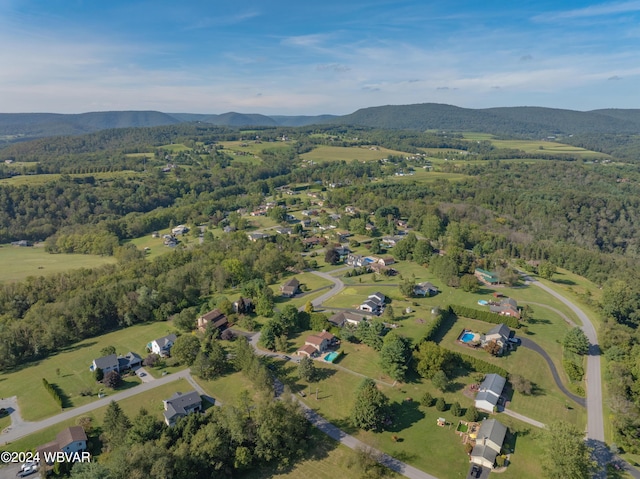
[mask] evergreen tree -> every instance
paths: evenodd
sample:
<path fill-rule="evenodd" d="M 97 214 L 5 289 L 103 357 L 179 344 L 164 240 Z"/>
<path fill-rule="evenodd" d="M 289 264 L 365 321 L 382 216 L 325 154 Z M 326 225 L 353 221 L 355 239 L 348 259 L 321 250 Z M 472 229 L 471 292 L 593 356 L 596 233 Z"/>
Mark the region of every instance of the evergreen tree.
<path fill-rule="evenodd" d="M 393 331 L 384 337 L 383 344 L 380 353 L 380 363 L 382 370 L 395 380 L 400 381 L 404 380 L 408 366 L 407 364 L 410 357 L 410 349 L 408 341 Z"/>
<path fill-rule="evenodd" d="M 377 387 L 374 381 L 367 377 L 361 384 L 356 392 L 356 399 L 351 414 L 351 421 L 354 426 L 366 430 L 381 431 L 389 415 L 389 403 L 388 399 Z"/>

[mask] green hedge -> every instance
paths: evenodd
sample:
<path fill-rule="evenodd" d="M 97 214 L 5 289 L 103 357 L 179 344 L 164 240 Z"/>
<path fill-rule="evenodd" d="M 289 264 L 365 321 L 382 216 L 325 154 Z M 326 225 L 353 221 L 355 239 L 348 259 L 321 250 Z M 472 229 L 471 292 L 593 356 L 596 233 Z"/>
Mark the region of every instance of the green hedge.
<path fill-rule="evenodd" d="M 51 395 L 61 408 L 62 408 L 62 402 L 63 402 L 61 397 L 55 388 L 44 378 L 42 378 L 42 381 L 45 388 Z"/>
<path fill-rule="evenodd" d="M 459 353 L 453 353 L 458 356 L 460 361 L 461 365 L 467 369 L 475 370 L 475 371 L 487 374 L 494 373 L 498 374 L 506 378 L 508 377 L 508 372 L 504 369 L 498 366 L 483 360 L 467 355 Z"/>
<path fill-rule="evenodd" d="M 584 375 L 584 369 L 580 366 L 568 359 L 563 359 L 562 363 L 565 371 L 571 380 L 577 381 L 581 381 Z"/>
<path fill-rule="evenodd" d="M 449 314 L 449 310 L 440 310 L 437 315 L 432 322 L 428 324 L 426 328 L 426 332 L 423 337 L 423 338 L 419 343 L 426 341 L 432 341 L 434 336 L 442 325 L 443 322 L 447 314 Z"/>
<path fill-rule="evenodd" d="M 510 316 L 505 316 L 487 311 L 483 311 L 468 307 L 457 305 L 449 305 L 449 311 L 458 316 L 474 319 L 494 324 L 504 324 L 514 329 L 520 329 L 520 323 L 518 319 Z"/>

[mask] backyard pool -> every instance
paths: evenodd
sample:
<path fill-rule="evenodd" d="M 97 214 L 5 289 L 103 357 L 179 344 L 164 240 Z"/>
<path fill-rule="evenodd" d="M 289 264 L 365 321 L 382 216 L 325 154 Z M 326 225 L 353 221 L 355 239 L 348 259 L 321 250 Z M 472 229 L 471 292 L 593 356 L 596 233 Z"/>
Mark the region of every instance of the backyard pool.
<path fill-rule="evenodd" d="M 324 358 L 325 361 L 330 362 L 332 363 L 339 355 L 340 353 L 336 351 L 331 351 L 333 352 L 328 353 Z"/>
<path fill-rule="evenodd" d="M 488 301 L 484 300 L 478 300 L 478 304 L 481 305 L 487 305 L 488 303 Z"/>
<path fill-rule="evenodd" d="M 471 332 L 464 332 L 464 333 L 460 338 L 461 341 L 465 343 L 467 343 L 473 341 L 475 338 L 475 334 Z"/>

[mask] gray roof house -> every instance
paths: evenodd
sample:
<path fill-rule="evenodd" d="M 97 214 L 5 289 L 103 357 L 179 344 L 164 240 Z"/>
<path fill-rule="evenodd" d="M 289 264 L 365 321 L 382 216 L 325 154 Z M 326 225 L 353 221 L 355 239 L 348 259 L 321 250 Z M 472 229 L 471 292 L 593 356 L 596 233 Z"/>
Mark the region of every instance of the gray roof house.
<path fill-rule="evenodd" d="M 501 323 L 495 326 L 490 330 L 481 338 L 481 342 L 483 346 L 491 341 L 495 341 L 501 348 L 500 353 L 502 353 L 508 344 L 508 340 L 511 334 L 511 331 L 507 325 Z"/>
<path fill-rule="evenodd" d="M 335 314 L 328 319 L 329 322 L 339 327 L 342 327 L 346 324 L 357 325 L 366 319 L 366 317 L 362 315 L 346 311 L 342 311 Z"/>
<path fill-rule="evenodd" d="M 139 355 L 135 353 L 130 351 L 124 355 L 118 357 L 119 367 L 120 371 L 139 367 L 142 363 L 142 359 Z"/>
<path fill-rule="evenodd" d="M 494 419 L 486 419 L 481 425 L 478 432 L 475 445 L 471 453 L 471 462 L 490 468 L 493 468 L 497 456 L 501 450 L 507 430 L 506 426 Z"/>
<path fill-rule="evenodd" d="M 422 296 L 429 297 L 438 293 L 439 291 L 432 283 L 428 282 L 422 282 L 424 283 L 419 283 L 415 285 L 414 290 L 414 295 L 418 296 Z"/>
<path fill-rule="evenodd" d="M 479 388 L 479 391 L 475 400 L 475 407 L 484 411 L 493 412 L 498 403 L 507 379 L 497 374 L 493 373 L 491 374 L 487 374 L 484 379 Z"/>
<path fill-rule="evenodd" d="M 170 350 L 177 338 L 176 334 L 169 334 L 169 335 L 159 338 L 150 342 L 147 346 L 151 352 L 159 355 L 163 357 L 169 356 Z"/>
<path fill-rule="evenodd" d="M 184 394 L 180 392 L 177 392 L 167 400 L 163 400 L 164 408 L 165 410 L 163 414 L 165 419 L 165 423 L 169 426 L 173 426 L 178 419 L 194 412 L 198 412 L 202 411 L 202 401 L 199 394 L 195 390 Z"/>
<path fill-rule="evenodd" d="M 292 278 L 281 286 L 281 290 L 282 296 L 288 297 L 292 297 L 299 292 L 300 281 L 296 278 Z"/>
<path fill-rule="evenodd" d="M 48 469 L 53 463 L 47 461 L 47 458 L 51 458 L 52 454 L 56 454 L 61 451 L 67 453 L 78 453 L 87 449 L 87 436 L 82 426 L 72 426 L 63 430 L 56 435 L 56 440 L 37 447 L 36 449 L 45 465 L 45 469 Z"/>
<path fill-rule="evenodd" d="M 114 370 L 119 372 L 120 368 L 118 358 L 116 354 L 112 354 L 107 356 L 101 357 L 93 360 L 90 370 L 93 371 L 100 369 L 106 374 L 106 373 Z"/>

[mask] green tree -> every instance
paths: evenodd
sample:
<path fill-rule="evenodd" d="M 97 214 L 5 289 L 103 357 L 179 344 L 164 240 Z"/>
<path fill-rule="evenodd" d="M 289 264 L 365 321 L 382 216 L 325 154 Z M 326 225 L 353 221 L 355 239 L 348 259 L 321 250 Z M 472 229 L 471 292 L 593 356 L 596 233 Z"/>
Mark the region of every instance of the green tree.
<path fill-rule="evenodd" d="M 384 337 L 383 343 L 380 352 L 380 363 L 382 370 L 386 373 L 393 379 L 399 381 L 404 381 L 408 367 L 408 361 L 410 357 L 410 346 L 408 340 L 393 331 Z"/>
<path fill-rule="evenodd" d="M 113 479 L 110 472 L 106 465 L 93 461 L 91 462 L 77 462 L 73 464 L 73 466 L 70 477 L 72 479 Z"/>
<path fill-rule="evenodd" d="M 433 397 L 429 392 L 425 392 L 422 397 L 420 401 L 421 406 L 429 407 L 433 406 L 433 405 L 435 401 Z"/>
<path fill-rule="evenodd" d="M 112 389 L 116 389 L 120 385 L 122 381 L 120 373 L 116 370 L 112 370 L 107 373 L 104 377 L 102 383 L 107 387 Z"/>
<path fill-rule="evenodd" d="M 640 304 L 640 293 L 634 290 L 627 281 L 620 280 L 607 285 L 603 290 L 601 303 L 603 312 L 608 316 L 613 317 L 618 323 L 636 323 L 638 318 L 638 311 Z"/>
<path fill-rule="evenodd" d="M 354 426 L 364 430 L 368 430 L 381 431 L 389 415 L 389 400 L 377 387 L 374 381 L 370 377 L 363 380 L 356 392 L 356 399 L 351 414 L 351 421 Z"/>
<path fill-rule="evenodd" d="M 465 415 L 465 419 L 471 422 L 474 422 L 478 421 L 479 417 L 479 413 L 476 407 L 475 406 L 471 406 L 466 410 Z"/>
<path fill-rule="evenodd" d="M 463 291 L 471 293 L 476 293 L 480 288 L 478 280 L 474 275 L 470 274 L 466 274 L 461 277 L 460 281 L 460 285 Z"/>
<path fill-rule="evenodd" d="M 373 238 L 371 241 L 370 246 L 370 250 L 371 254 L 377 255 L 382 253 L 382 249 L 381 240 L 378 238 Z"/>
<path fill-rule="evenodd" d="M 273 316 L 274 312 L 274 304 L 273 297 L 268 295 L 269 294 L 260 293 L 257 298 L 255 309 L 256 314 L 260 316 L 269 317 Z"/>
<path fill-rule="evenodd" d="M 100 353 L 102 357 L 107 356 L 114 354 L 116 354 L 116 349 L 114 346 L 110 345 L 101 349 Z"/>
<path fill-rule="evenodd" d="M 321 313 L 312 313 L 310 316 L 310 328 L 314 331 L 318 331 L 328 330 L 331 326 L 325 314 Z"/>
<path fill-rule="evenodd" d="M 115 401 L 111 401 L 106 409 L 102 428 L 103 434 L 110 448 L 115 443 L 122 440 L 125 437 L 130 426 L 130 421 L 126 415 Z"/>
<path fill-rule="evenodd" d="M 448 389 L 450 382 L 445 372 L 440 370 L 435 373 L 431 379 L 433 385 L 440 391 L 444 392 Z"/>
<path fill-rule="evenodd" d="M 94 371 L 94 378 L 97 382 L 101 382 L 104 378 L 104 373 L 102 369 L 100 368 L 96 368 Z"/>
<path fill-rule="evenodd" d="M 159 438 L 163 430 L 163 424 L 150 414 L 143 408 L 141 408 L 138 414 L 132 421 L 128 431 L 126 440 L 127 444 L 132 445 L 155 440 Z"/>
<path fill-rule="evenodd" d="M 298 364 L 298 376 L 303 380 L 309 382 L 314 382 L 317 376 L 317 371 L 315 367 L 314 362 L 311 358 L 304 356 Z"/>
<path fill-rule="evenodd" d="M 574 327 L 566 334 L 563 341 L 563 345 L 567 350 L 580 355 L 585 355 L 588 353 L 590 345 L 589 341 L 585 333 L 578 327 Z"/>
<path fill-rule="evenodd" d="M 399 289 L 401 294 L 406 298 L 410 298 L 414 296 L 414 289 L 416 285 L 415 277 L 412 276 L 411 278 L 405 278 L 399 285 Z"/>
<path fill-rule="evenodd" d="M 265 323 L 261 329 L 260 334 L 259 344 L 263 347 L 269 350 L 276 350 L 276 338 L 282 334 L 283 330 L 281 322 L 273 318 Z"/>
<path fill-rule="evenodd" d="M 171 354 L 181 363 L 188 366 L 191 366 L 195 360 L 197 355 L 201 348 L 200 340 L 195 336 L 191 334 L 185 334 L 178 337 L 171 349 Z"/>
<path fill-rule="evenodd" d="M 451 412 L 454 417 L 458 417 L 462 416 L 462 409 L 459 403 L 460 402 L 455 401 L 451 406 Z"/>
<path fill-rule="evenodd" d="M 443 397 L 439 397 L 436 401 L 435 406 L 438 411 L 442 412 L 446 410 L 446 403 Z"/>
<path fill-rule="evenodd" d="M 584 433 L 580 431 L 574 426 L 568 423 L 560 421 L 551 423 L 543 433 L 543 446 L 544 454 L 542 460 L 543 473 L 550 479 L 583 479 L 589 477 L 595 466 L 590 459 L 591 451 L 584 440 Z"/>
<path fill-rule="evenodd" d="M 326 250 L 325 255 L 325 261 L 329 264 L 334 265 L 338 264 L 339 260 L 340 260 L 340 256 L 336 249 L 332 247 L 328 247 Z"/>
<path fill-rule="evenodd" d="M 428 240 L 418 240 L 414 248 L 412 255 L 413 261 L 421 265 L 425 265 L 428 264 L 433 253 L 433 248 Z"/>
<path fill-rule="evenodd" d="M 550 281 L 555 274 L 557 270 L 556 266 L 552 262 L 545 261 L 540 264 L 538 268 L 538 272 L 541 277 Z"/>
<path fill-rule="evenodd" d="M 438 371 L 447 370 L 451 367 L 453 359 L 451 353 L 437 344 L 431 341 L 424 341 L 414 353 L 414 357 L 418 374 L 427 379 L 431 379 Z"/>

